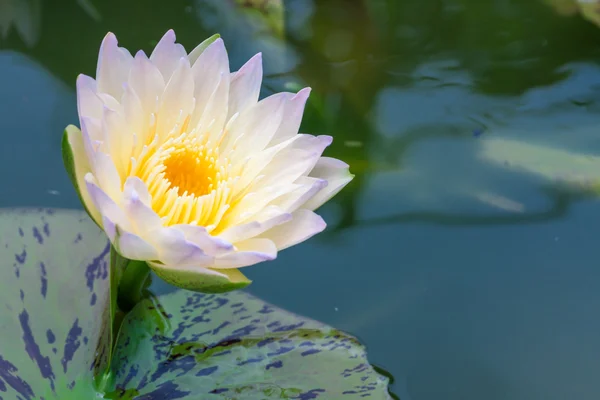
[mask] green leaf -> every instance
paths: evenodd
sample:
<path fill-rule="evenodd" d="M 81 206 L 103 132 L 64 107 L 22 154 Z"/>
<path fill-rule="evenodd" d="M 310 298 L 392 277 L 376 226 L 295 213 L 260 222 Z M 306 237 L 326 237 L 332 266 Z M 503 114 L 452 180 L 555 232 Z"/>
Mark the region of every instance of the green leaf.
<path fill-rule="evenodd" d="M 0 273 L 0 389 L 0 398 L 9 399 L 94 398 L 94 372 L 102 373 L 107 367 L 110 339 L 108 258 L 110 246 L 104 234 L 81 211 L 64 211 L 23 209 L 16 210 L 0 210 L 0 257 L 3 263 Z"/>
<path fill-rule="evenodd" d="M 110 245 L 104 235 L 83 212 L 46 210 L 0 210 L 0 257 L 8 263 L 0 271 L 0 338 L 0 397 L 7 399 L 90 399 L 94 398 L 127 399 L 286 399 L 389 399 L 388 378 L 379 374 L 367 361 L 365 350 L 355 338 L 322 324 L 287 312 L 240 291 L 223 294 L 203 294 L 182 290 L 162 296 L 152 296 L 138 303 L 123 320 L 112 357 L 110 374 L 102 375 L 110 355 Z M 95 385 L 94 372 L 99 373 L 99 383 Z M 103 393 L 102 387 L 110 389 L 110 393 Z M 121 263 L 115 260 L 115 272 Z"/>
<path fill-rule="evenodd" d="M 176 269 L 165 267 L 160 264 L 150 262 L 150 266 L 156 275 L 172 285 L 188 290 L 206 293 L 222 293 L 244 288 L 252 282 L 237 269 L 221 269 L 212 274 L 203 274 L 192 268 L 188 269 L 180 268 Z"/>
<path fill-rule="evenodd" d="M 127 317 L 123 324 L 113 361 L 113 369 L 116 375 L 114 391 L 109 398 L 126 398 L 134 394 L 146 399 L 293 399 L 392 399 L 388 391 L 388 379 L 378 374 L 368 363 L 364 347 L 353 337 L 317 322 L 292 314 L 239 291 L 220 295 L 195 293 L 180 290 L 158 298 L 160 305 L 147 301 L 140 302 Z M 156 321 L 169 320 L 168 329 L 164 329 L 165 323 L 157 326 Z"/>

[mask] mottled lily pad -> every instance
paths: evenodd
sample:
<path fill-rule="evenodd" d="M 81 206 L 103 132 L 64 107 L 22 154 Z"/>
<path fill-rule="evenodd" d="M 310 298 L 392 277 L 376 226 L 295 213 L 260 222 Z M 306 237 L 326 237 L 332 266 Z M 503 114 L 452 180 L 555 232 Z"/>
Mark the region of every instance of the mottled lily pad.
<path fill-rule="evenodd" d="M 107 350 L 109 346 L 107 305 L 109 288 L 108 269 L 109 243 L 105 236 L 84 213 L 76 211 L 32 210 L 1 210 L 0 216 L 0 326 L 0 397 L 6 400 L 26 399 L 75 398 L 66 396 L 82 396 L 76 398 L 91 398 L 95 392 L 93 385 L 94 371 L 103 371 L 107 361 Z"/>
<path fill-rule="evenodd" d="M 322 324 L 279 309 L 243 292 L 233 292 L 221 295 L 195 293 L 183 290 L 160 297 L 160 308 L 155 302 L 147 300 L 137 305 L 122 326 L 122 334 L 114 356 L 117 394 L 140 395 L 140 399 L 286 399 L 390 399 L 387 379 L 376 373 L 368 363 L 364 349 L 355 338 Z"/>
<path fill-rule="evenodd" d="M 0 256 L 4 263 L 0 271 L 0 396 L 2 400 L 36 399 L 95 398 L 161 400 L 188 399 L 390 399 L 387 378 L 378 374 L 368 362 L 364 348 L 355 338 L 315 321 L 291 314 L 240 291 L 220 295 L 195 293 L 183 290 L 144 300 L 133 308 L 123 323 L 111 364 L 111 372 L 104 380 L 111 393 L 98 394 L 94 381 L 94 372 L 103 372 L 107 362 L 109 331 L 108 315 L 110 270 L 109 266 L 110 248 L 104 235 L 84 212 L 48 210 L 0 210 Z"/>

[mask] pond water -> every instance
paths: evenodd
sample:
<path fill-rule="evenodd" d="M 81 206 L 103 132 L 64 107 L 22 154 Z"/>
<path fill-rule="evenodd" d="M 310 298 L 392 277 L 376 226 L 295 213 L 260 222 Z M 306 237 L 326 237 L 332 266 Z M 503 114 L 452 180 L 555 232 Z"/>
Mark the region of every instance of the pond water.
<path fill-rule="evenodd" d="M 237 6 L 230 0 L 117 1 L 65 0 L 0 0 L 0 169 L 2 176 L 0 206 L 81 207 L 61 164 L 60 141 L 64 126 L 77 122 L 75 80 L 78 73 L 94 74 L 99 43 L 107 31 L 114 31 L 124 47 L 149 51 L 166 30 L 172 27 L 188 50 L 212 33 L 219 32 L 225 40 L 234 70 L 257 51 L 263 51 L 266 77 L 263 95 L 310 85 L 313 89 L 301 131 L 333 135 L 335 141 L 326 154 L 347 161 L 357 178 L 322 210 L 329 230 L 302 245 L 282 252 L 277 260 L 244 270 L 254 282 L 248 290 L 262 299 L 353 333 L 369 347 L 370 360 L 395 376 L 394 391 L 403 400 L 547 400 L 600 398 L 600 272 L 597 248 L 600 222 L 600 29 L 580 15 L 570 1 L 511 0 L 291 0 L 283 3 L 284 11 L 263 12 Z M 170 291 L 166 284 L 156 283 L 156 291 Z"/>

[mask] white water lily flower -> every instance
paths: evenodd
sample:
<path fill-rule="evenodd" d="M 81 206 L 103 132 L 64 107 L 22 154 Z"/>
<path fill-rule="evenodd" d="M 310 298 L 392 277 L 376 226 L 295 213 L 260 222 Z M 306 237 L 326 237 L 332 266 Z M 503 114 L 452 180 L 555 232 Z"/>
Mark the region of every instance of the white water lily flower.
<path fill-rule="evenodd" d="M 117 46 L 117 38 L 110 32 L 101 45 L 95 80 L 81 74 L 77 80 L 78 110 L 82 129 L 67 127 L 63 143 L 65 162 L 86 209 L 107 234 L 116 250 L 126 258 L 146 261 L 157 274 L 170 283 L 193 290 L 222 291 L 247 285 L 250 281 L 236 269 L 276 258 L 278 251 L 301 242 L 322 231 L 327 224 L 313 211 L 343 188 L 352 178 L 346 164 L 336 159 L 320 156 L 333 139 L 329 136 L 297 134 L 310 89 L 304 89 L 297 93 L 279 93 L 258 101 L 262 75 L 261 55 L 257 54 L 238 71 L 231 74 L 223 41 L 215 35 L 187 54 L 171 30 L 164 35 L 149 58 L 140 50 L 133 58 L 128 51 Z"/>

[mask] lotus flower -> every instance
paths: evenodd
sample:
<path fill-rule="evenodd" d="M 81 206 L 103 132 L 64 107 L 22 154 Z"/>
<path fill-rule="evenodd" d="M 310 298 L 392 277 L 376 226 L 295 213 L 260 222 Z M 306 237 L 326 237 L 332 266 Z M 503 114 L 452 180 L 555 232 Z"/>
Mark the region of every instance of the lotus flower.
<path fill-rule="evenodd" d="M 141 50 L 134 56 L 118 46 L 116 36 L 110 33 L 102 41 L 95 80 L 82 74 L 77 78 L 77 96 L 81 130 L 74 126 L 67 127 L 63 141 L 65 163 L 86 210 L 106 233 L 117 252 L 128 259 L 145 261 L 160 277 L 175 285 L 196 291 L 217 292 L 243 287 L 251 282 L 237 269 L 276 258 L 278 251 L 304 241 L 323 230 L 327 224 L 313 211 L 338 192 L 352 179 L 347 164 L 336 159 L 320 156 L 333 138 L 298 133 L 309 89 L 304 89 L 295 94 L 284 92 L 259 100 L 262 71 L 261 55 L 257 54 L 236 72 L 230 73 L 228 57 L 223 41 L 216 35 L 206 40 L 188 54 L 175 40 L 175 33 L 170 29 L 158 43 L 149 58 Z"/>

